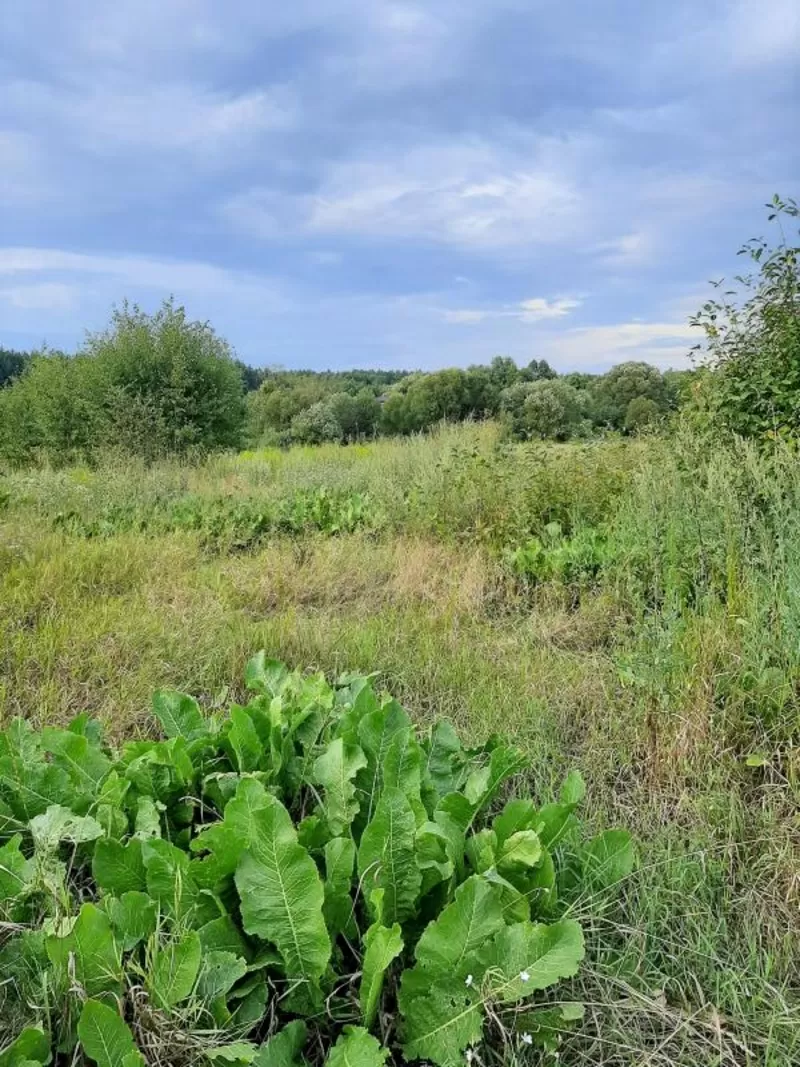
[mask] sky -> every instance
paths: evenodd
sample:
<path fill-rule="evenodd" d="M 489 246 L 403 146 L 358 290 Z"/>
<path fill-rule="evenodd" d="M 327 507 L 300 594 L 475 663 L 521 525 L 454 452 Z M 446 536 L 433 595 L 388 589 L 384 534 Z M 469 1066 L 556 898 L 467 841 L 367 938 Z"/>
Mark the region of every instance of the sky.
<path fill-rule="evenodd" d="M 127 298 L 150 310 L 172 293 L 193 317 L 208 320 L 252 365 L 323 368 L 440 368 L 511 356 L 521 364 L 543 357 L 559 370 L 597 371 L 631 358 L 662 366 L 685 366 L 695 335 L 686 319 L 710 293 L 708 282 L 736 271 L 738 246 L 767 229 L 765 200 L 800 193 L 800 4 L 795 0 L 427 0 L 418 3 L 383 0 L 58 0 L 6 0 L 0 9 L 0 347 L 77 349 L 86 331 L 104 328 L 113 305 Z"/>

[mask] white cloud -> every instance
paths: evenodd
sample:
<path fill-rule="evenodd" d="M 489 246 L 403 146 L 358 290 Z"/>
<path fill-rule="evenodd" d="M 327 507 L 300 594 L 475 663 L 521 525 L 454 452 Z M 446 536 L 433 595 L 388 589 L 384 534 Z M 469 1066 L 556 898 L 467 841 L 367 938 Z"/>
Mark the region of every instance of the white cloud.
<path fill-rule="evenodd" d="M 0 288 L 0 300 L 5 300 L 13 307 L 24 310 L 53 311 L 66 311 L 77 305 L 77 292 L 75 288 L 64 284 L 56 283 L 40 283 L 36 284 Z"/>
<path fill-rule="evenodd" d="M 56 249 L 22 248 L 0 248 L 0 275 L 15 277 L 57 275 L 113 282 L 119 296 L 125 294 L 125 287 L 153 291 L 163 296 L 172 293 L 214 294 L 222 292 L 232 295 L 255 294 L 265 301 L 280 302 L 278 287 L 272 280 L 253 274 L 228 270 L 200 261 L 173 260 L 134 256 L 91 255 Z"/>
<path fill-rule="evenodd" d="M 443 311 L 443 320 L 447 323 L 461 325 L 472 325 L 481 322 L 491 314 L 490 312 L 473 309 L 461 309 L 449 310 Z"/>
<path fill-rule="evenodd" d="M 581 301 L 570 298 L 561 298 L 550 301 L 544 298 L 534 298 L 523 301 L 520 306 L 523 313 L 519 316 L 523 322 L 534 322 L 546 319 L 560 318 L 566 316 L 573 310 L 581 305 Z"/>
<path fill-rule="evenodd" d="M 570 297 L 561 297 L 551 300 L 539 297 L 524 300 L 516 305 L 505 305 L 499 308 L 445 309 L 442 313 L 442 320 L 447 323 L 458 325 L 475 325 L 490 319 L 512 319 L 524 323 L 532 323 L 552 319 L 560 319 L 582 304 L 581 300 Z"/>
<path fill-rule="evenodd" d="M 590 253 L 594 254 L 606 265 L 612 267 L 619 267 L 642 266 L 652 261 L 655 249 L 655 242 L 652 234 L 639 230 L 599 242 L 590 248 Z"/>
<path fill-rule="evenodd" d="M 530 246 L 575 238 L 580 230 L 586 206 L 572 167 L 577 146 L 564 143 L 561 158 L 553 142 L 519 134 L 520 144 L 507 147 L 472 137 L 402 148 L 375 156 L 332 163 L 322 178 L 316 192 L 293 196 L 266 186 L 255 186 L 228 199 L 221 212 L 238 231 L 268 238 L 298 230 L 310 234 L 358 235 L 384 239 L 412 239 L 485 250 Z"/>
<path fill-rule="evenodd" d="M 287 129 L 296 121 L 296 105 L 288 91 L 276 89 L 270 91 L 256 90 L 237 95 L 211 90 L 189 82 L 130 84 L 106 81 L 98 84 L 84 83 L 70 91 L 35 82 L 16 82 L 4 87 L 5 103 L 42 128 L 55 121 L 63 131 L 69 131 L 72 142 L 78 141 L 94 155 L 112 155 L 122 147 L 168 152 L 190 149 L 204 151 L 231 147 L 270 131 Z"/>
<path fill-rule="evenodd" d="M 690 365 L 690 348 L 699 339 L 697 330 L 682 322 L 631 322 L 572 328 L 557 335 L 551 335 L 542 347 L 543 354 L 557 367 L 603 369 L 624 361 L 641 360 L 663 368 L 678 368 Z"/>

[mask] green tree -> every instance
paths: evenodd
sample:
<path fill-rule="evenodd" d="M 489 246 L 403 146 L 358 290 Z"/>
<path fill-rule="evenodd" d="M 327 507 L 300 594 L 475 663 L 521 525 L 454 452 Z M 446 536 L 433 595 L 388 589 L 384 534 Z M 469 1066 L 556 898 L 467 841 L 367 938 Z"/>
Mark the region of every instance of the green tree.
<path fill-rule="evenodd" d="M 752 240 L 740 251 L 751 259 L 757 269 L 755 274 L 737 278 L 739 288 L 707 302 L 691 322 L 705 330 L 707 361 L 713 372 L 703 378 L 698 397 L 698 404 L 704 404 L 713 423 L 740 435 L 767 438 L 774 434 L 791 437 L 800 436 L 800 244 L 789 242 L 782 226 L 780 239 L 773 249 L 764 239 Z M 776 195 L 769 206 L 769 221 L 780 221 L 782 216 L 794 228 L 800 212 L 795 200 L 783 200 Z"/>
<path fill-rule="evenodd" d="M 332 410 L 329 402 L 319 401 L 299 412 L 292 421 L 290 431 L 292 440 L 298 443 L 319 445 L 325 442 L 340 441 L 343 436 L 343 429 Z"/>
<path fill-rule="evenodd" d="M 632 400 L 642 398 L 650 399 L 661 413 L 669 408 L 668 390 L 662 374 L 658 369 L 644 362 L 632 361 L 617 365 L 597 380 L 593 389 L 594 420 L 601 425 L 606 425 L 614 429 L 623 430 L 628 407 Z"/>
<path fill-rule="evenodd" d="M 8 385 L 22 374 L 27 365 L 29 364 L 31 357 L 29 353 L 0 348 L 0 388 Z"/>
<path fill-rule="evenodd" d="M 558 374 L 549 364 L 545 359 L 540 360 L 534 359 L 519 373 L 522 380 L 531 382 L 541 380 L 549 380 L 557 378 Z"/>
<path fill-rule="evenodd" d="M 0 455 L 14 463 L 25 463 L 38 454 L 46 455 L 52 463 L 67 463 L 90 452 L 103 425 L 103 413 L 94 391 L 91 370 L 86 357 L 71 357 L 53 351 L 33 355 L 21 377 L 0 393 Z"/>
<path fill-rule="evenodd" d="M 228 346 L 207 323 L 189 320 L 184 309 L 168 299 L 153 316 L 128 303 L 113 312 L 109 329 L 88 337 L 85 353 L 93 382 L 91 391 L 102 408 L 106 443 L 147 456 L 240 446 L 244 424 L 244 393 L 241 375 Z"/>
<path fill-rule="evenodd" d="M 534 382 L 517 382 L 502 393 L 502 408 L 504 419 L 512 435 L 518 439 L 545 438 L 564 440 L 573 435 L 580 425 L 583 413 L 583 405 L 581 393 L 560 379 L 542 379 Z"/>
<path fill-rule="evenodd" d="M 640 396 L 631 400 L 626 410 L 624 425 L 624 429 L 629 433 L 635 432 L 653 424 L 658 420 L 662 413 L 658 405 L 650 398 Z"/>

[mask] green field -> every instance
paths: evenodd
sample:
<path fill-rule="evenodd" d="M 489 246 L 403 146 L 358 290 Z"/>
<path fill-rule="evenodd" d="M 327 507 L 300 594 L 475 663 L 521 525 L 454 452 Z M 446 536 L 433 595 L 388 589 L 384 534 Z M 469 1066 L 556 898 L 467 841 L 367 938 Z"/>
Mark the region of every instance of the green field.
<path fill-rule="evenodd" d="M 587 1005 L 582 1023 L 561 1043 L 560 1064 L 700 1065 L 786 1065 L 800 1061 L 798 769 L 796 751 L 800 657 L 800 466 L 789 451 L 762 456 L 743 444 L 706 452 L 691 440 L 658 438 L 561 445 L 504 445 L 490 424 L 443 430 L 429 438 L 220 456 L 194 466 L 171 463 L 15 471 L 0 480 L 0 725 L 19 715 L 38 725 L 65 723 L 84 710 L 102 720 L 115 739 L 152 733 L 151 692 L 169 686 L 194 695 L 209 709 L 235 698 L 246 661 L 258 648 L 302 670 L 373 672 L 421 723 L 446 715 L 471 742 L 500 730 L 525 749 L 533 797 L 547 801 L 570 768 L 580 769 L 587 783 L 586 818 L 591 826 L 625 826 L 638 837 L 640 862 L 615 904 L 585 916 L 588 960 L 568 994 Z"/>

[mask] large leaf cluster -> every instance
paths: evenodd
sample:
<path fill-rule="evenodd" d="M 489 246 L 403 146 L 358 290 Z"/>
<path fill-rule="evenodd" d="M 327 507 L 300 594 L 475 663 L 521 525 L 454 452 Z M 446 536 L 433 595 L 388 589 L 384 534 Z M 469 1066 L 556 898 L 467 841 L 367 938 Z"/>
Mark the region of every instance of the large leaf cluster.
<path fill-rule="evenodd" d="M 526 767 L 522 753 L 495 737 L 479 748 L 465 748 L 446 721 L 421 736 L 397 701 L 379 695 L 366 677 L 344 677 L 332 686 L 322 677 L 293 673 L 261 653 L 247 667 L 248 704 L 234 704 L 225 715 L 206 715 L 191 697 L 162 690 L 153 701 L 163 740 L 131 740 L 116 752 L 105 744 L 99 725 L 82 715 L 67 728 L 36 731 L 16 720 L 0 737 L 0 1064 L 37 1064 L 76 1048 L 101 1067 L 208 1061 L 264 1067 L 318 1062 L 380 1066 L 390 1055 L 442 1065 L 461 1064 L 467 1050 L 493 1037 L 492 1027 L 514 1034 L 514 1018 L 525 1018 L 524 1043 L 552 1040 L 554 1020 L 574 1017 L 575 1009 L 542 1007 L 540 992 L 577 973 L 584 951 L 582 928 L 564 913 L 575 896 L 607 887 L 631 870 L 634 850 L 627 834 L 615 830 L 583 843 L 575 810 L 584 793 L 580 775 L 570 774 L 558 799 L 543 806 L 510 793 Z"/>

